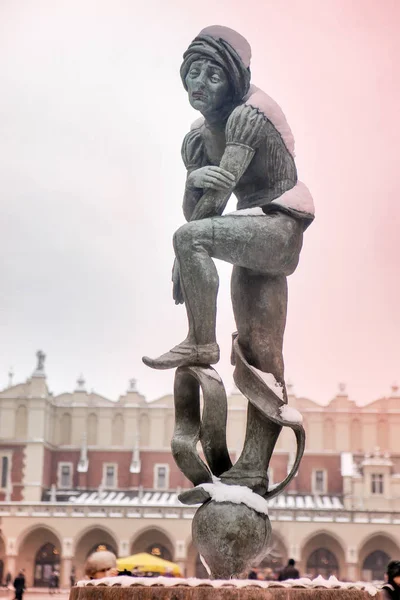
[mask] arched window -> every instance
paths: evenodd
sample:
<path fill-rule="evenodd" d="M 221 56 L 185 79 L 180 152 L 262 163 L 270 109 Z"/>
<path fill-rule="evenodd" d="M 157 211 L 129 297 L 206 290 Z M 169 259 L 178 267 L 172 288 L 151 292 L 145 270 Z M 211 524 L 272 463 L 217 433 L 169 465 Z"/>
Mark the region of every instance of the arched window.
<path fill-rule="evenodd" d="M 147 414 L 143 414 L 140 416 L 139 427 L 139 433 L 141 445 L 146 446 L 148 446 L 150 442 L 150 425 L 149 418 Z"/>
<path fill-rule="evenodd" d="M 359 452 L 362 448 L 362 430 L 361 423 L 359 419 L 352 419 L 350 427 L 350 447 L 353 452 Z"/>
<path fill-rule="evenodd" d="M 114 416 L 112 424 L 112 446 L 123 446 L 124 442 L 124 420 L 122 414 L 119 413 Z"/>
<path fill-rule="evenodd" d="M 389 555 L 383 551 L 377 550 L 369 554 L 363 562 L 362 573 L 363 580 L 370 581 L 384 581 L 386 569 L 387 565 L 391 559 Z"/>
<path fill-rule="evenodd" d="M 154 543 L 146 549 L 146 553 L 156 556 L 165 560 L 172 561 L 172 556 L 169 550 L 163 545 L 158 543 Z"/>
<path fill-rule="evenodd" d="M 324 438 L 323 442 L 324 444 L 324 449 L 329 450 L 335 450 L 336 443 L 335 442 L 335 422 L 330 418 L 324 420 L 323 426 Z"/>
<path fill-rule="evenodd" d="M 71 415 L 68 413 L 64 413 L 61 418 L 60 423 L 60 445 L 71 445 L 71 436 L 72 430 Z"/>
<path fill-rule="evenodd" d="M 48 587 L 49 585 L 51 576 L 54 570 L 59 570 L 60 558 L 59 550 L 51 543 L 46 543 L 40 548 L 36 554 L 35 560 L 34 583 L 35 587 Z"/>
<path fill-rule="evenodd" d="M 319 548 L 311 553 L 307 561 L 306 570 L 308 575 L 312 576 L 314 578 L 320 575 L 326 578 L 332 575 L 338 577 L 339 565 L 336 556 L 330 551 L 325 548 Z"/>
<path fill-rule="evenodd" d="M 88 416 L 87 425 L 87 442 L 88 446 L 92 446 L 97 445 L 97 428 L 98 420 L 96 415 L 92 413 Z"/>
<path fill-rule="evenodd" d="M 25 405 L 20 405 L 16 411 L 15 422 L 15 438 L 26 438 L 27 434 L 28 426 L 28 418 L 27 409 Z"/>

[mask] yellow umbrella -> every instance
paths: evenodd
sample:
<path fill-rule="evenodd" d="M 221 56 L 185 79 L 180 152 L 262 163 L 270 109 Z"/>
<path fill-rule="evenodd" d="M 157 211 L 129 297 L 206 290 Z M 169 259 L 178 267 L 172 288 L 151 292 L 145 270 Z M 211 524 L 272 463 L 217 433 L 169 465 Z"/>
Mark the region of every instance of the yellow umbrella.
<path fill-rule="evenodd" d="M 170 573 L 178 577 L 182 576 L 181 571 L 178 565 L 172 562 L 160 558 L 151 554 L 145 553 L 143 552 L 123 558 L 119 558 L 117 561 L 117 567 L 119 571 L 127 570 L 131 571 L 134 567 L 143 572 L 152 572 L 162 574 Z"/>

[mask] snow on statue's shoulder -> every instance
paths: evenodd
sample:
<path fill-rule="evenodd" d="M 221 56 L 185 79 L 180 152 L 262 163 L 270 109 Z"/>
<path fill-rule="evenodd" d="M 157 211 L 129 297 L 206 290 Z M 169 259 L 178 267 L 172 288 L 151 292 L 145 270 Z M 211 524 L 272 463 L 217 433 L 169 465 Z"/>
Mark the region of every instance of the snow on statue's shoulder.
<path fill-rule="evenodd" d="M 250 87 L 248 92 L 244 99 L 245 104 L 256 108 L 266 116 L 280 134 L 288 150 L 293 157 L 295 156 L 295 144 L 293 134 L 285 116 L 281 108 L 276 101 L 263 91 L 252 84 Z"/>
<path fill-rule="evenodd" d="M 200 117 L 197 119 L 192 123 L 190 128 L 191 130 L 198 129 L 203 125 L 205 120 L 204 117 Z"/>

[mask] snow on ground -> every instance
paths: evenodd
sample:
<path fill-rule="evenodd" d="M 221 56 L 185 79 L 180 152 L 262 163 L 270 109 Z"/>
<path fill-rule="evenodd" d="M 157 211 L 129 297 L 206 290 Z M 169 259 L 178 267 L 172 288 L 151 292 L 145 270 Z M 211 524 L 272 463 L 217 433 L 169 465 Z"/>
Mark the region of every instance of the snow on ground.
<path fill-rule="evenodd" d="M 190 578 L 185 579 L 164 577 L 145 578 L 125 576 L 119 576 L 87 581 L 81 581 L 77 583 L 77 587 L 94 586 L 119 586 L 124 587 L 137 586 L 162 586 L 166 587 L 181 586 L 195 587 L 200 586 L 207 586 L 215 588 L 226 587 L 226 586 L 240 588 L 252 586 L 252 587 L 269 588 L 279 587 L 284 588 L 294 588 L 313 589 L 317 588 L 334 589 L 352 589 L 363 590 L 367 592 L 372 596 L 375 596 L 379 590 L 371 584 L 364 582 L 342 582 L 338 580 L 332 575 L 328 580 L 320 576 L 313 580 L 305 578 L 294 580 L 289 580 L 282 582 L 275 581 L 243 580 L 214 580 Z"/>

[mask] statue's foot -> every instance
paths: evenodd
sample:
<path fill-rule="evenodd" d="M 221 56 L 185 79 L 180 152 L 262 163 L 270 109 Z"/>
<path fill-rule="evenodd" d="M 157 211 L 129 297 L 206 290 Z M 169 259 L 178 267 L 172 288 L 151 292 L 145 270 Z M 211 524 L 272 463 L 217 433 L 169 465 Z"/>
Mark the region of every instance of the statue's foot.
<path fill-rule="evenodd" d="M 155 359 L 145 356 L 142 359 L 145 365 L 155 369 L 167 369 L 185 366 L 210 365 L 217 363 L 219 359 L 219 347 L 217 343 L 213 343 L 205 345 L 193 345 L 183 342 L 168 352 Z"/>
<path fill-rule="evenodd" d="M 267 474 L 261 471 L 256 471 L 236 469 L 234 467 L 220 476 L 221 482 L 227 485 L 237 485 L 246 486 L 259 495 L 264 496 L 268 489 L 269 480 Z"/>

